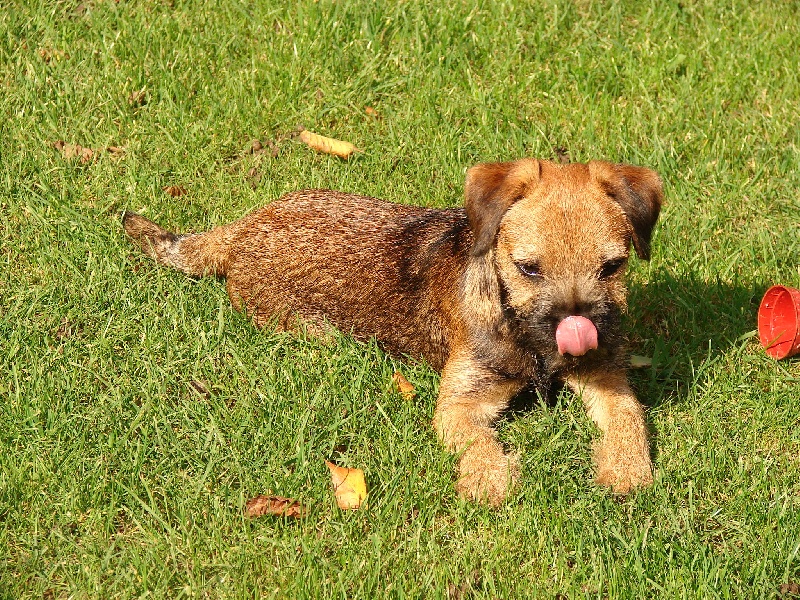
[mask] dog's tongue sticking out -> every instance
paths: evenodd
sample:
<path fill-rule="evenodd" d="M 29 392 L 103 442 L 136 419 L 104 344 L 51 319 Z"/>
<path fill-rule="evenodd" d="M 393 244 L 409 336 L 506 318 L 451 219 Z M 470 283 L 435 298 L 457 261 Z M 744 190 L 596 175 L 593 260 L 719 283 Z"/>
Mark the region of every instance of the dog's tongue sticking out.
<path fill-rule="evenodd" d="M 569 316 L 562 320 L 559 324 L 556 331 L 556 339 L 560 355 L 569 354 L 575 357 L 585 355 L 589 350 L 598 348 L 598 336 L 596 328 L 592 321 L 584 317 L 578 316 Z"/>

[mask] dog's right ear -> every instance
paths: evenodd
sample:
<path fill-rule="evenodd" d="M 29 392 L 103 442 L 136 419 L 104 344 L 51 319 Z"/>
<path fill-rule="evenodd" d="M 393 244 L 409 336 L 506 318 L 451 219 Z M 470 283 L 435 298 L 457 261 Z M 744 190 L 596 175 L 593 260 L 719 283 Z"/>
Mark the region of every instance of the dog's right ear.
<path fill-rule="evenodd" d="M 465 206 L 468 220 L 474 236 L 474 242 L 471 252 L 473 256 L 482 256 L 492 247 L 501 222 L 507 210 L 517 201 L 526 195 L 529 191 L 540 179 L 541 167 L 536 159 L 522 159 L 514 162 L 484 163 L 473 166 L 467 171 L 465 190 Z"/>

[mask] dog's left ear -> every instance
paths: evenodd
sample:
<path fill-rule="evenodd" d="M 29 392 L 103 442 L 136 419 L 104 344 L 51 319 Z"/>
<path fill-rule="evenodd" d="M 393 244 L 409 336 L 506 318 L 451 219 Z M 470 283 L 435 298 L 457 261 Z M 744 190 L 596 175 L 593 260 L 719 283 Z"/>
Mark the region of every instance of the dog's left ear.
<path fill-rule="evenodd" d="M 645 260 L 650 260 L 650 241 L 655 224 L 658 218 L 663 200 L 663 189 L 661 179 L 655 171 L 647 168 L 629 165 L 608 163 L 603 161 L 590 161 L 589 166 L 590 174 L 621 207 L 632 226 L 634 247 L 638 256 Z"/>
<path fill-rule="evenodd" d="M 484 163 L 473 166 L 467 172 L 465 188 L 465 207 L 470 226 L 473 232 L 474 240 L 471 252 L 473 256 L 482 256 L 491 248 L 505 213 L 514 203 L 526 195 L 539 180 L 542 167 L 536 159 L 522 159 L 514 162 Z"/>

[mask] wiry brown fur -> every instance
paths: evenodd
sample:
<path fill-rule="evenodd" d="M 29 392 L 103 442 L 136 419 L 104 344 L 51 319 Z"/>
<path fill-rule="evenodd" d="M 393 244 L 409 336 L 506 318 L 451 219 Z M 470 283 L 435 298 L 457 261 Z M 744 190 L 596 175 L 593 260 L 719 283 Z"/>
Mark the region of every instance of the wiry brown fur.
<path fill-rule="evenodd" d="M 377 338 L 390 352 L 424 357 L 443 374 L 434 425 L 447 448 L 460 453 L 458 490 L 462 495 L 494 504 L 501 502 L 520 471 L 516 459 L 504 452 L 491 426 L 513 395 L 530 384 L 560 378 L 582 396 L 589 413 L 604 434 L 596 454 L 598 482 L 622 492 L 653 481 L 643 411 L 626 382 L 624 342 L 617 324 L 626 307 L 626 291 L 622 278 L 631 243 L 642 258 L 649 258 L 649 239 L 663 198 L 658 175 L 646 168 L 600 162 L 566 165 L 528 159 L 513 162 L 476 165 L 467 174 L 465 209 L 438 210 L 406 206 L 328 190 L 309 190 L 289 194 L 233 223 L 204 233 L 178 236 L 131 212 L 124 215 L 124 229 L 154 260 L 196 276 L 225 276 L 231 302 L 261 326 L 273 322 L 288 328 L 298 319 L 323 328 L 327 322 L 361 339 Z M 554 338 L 558 321 L 569 315 L 586 316 L 597 326 L 599 347 L 580 358 L 559 355 Z"/>

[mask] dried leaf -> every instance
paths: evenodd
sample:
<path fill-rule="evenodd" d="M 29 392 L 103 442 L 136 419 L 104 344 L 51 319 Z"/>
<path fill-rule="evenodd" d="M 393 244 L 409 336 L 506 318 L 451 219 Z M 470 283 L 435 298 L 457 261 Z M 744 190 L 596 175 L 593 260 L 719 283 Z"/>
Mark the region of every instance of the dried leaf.
<path fill-rule="evenodd" d="M 179 197 L 184 195 L 188 193 L 186 188 L 182 186 L 170 185 L 172 186 L 165 186 L 161 189 L 172 197 Z"/>
<path fill-rule="evenodd" d="M 54 60 L 58 61 L 64 59 L 68 59 L 70 58 L 69 54 L 64 51 L 56 49 L 50 48 L 38 48 L 38 53 L 42 60 L 47 64 Z"/>
<path fill-rule="evenodd" d="M 782 584 L 779 589 L 779 598 L 800 598 L 800 584 L 796 583 L 790 580 L 787 584 Z"/>
<path fill-rule="evenodd" d="M 71 322 L 64 316 L 56 332 L 55 337 L 60 340 L 67 338 L 72 336 L 73 332 L 73 326 Z"/>
<path fill-rule="evenodd" d="M 338 506 L 343 510 L 358 509 L 367 495 L 366 485 L 362 469 L 351 469 L 335 465 L 329 461 L 325 462 L 330 470 L 336 498 Z"/>
<path fill-rule="evenodd" d="M 269 515 L 297 518 L 301 518 L 305 517 L 308 511 L 306 506 L 301 505 L 297 500 L 280 496 L 260 495 L 247 501 L 245 508 L 245 515 L 251 518 Z"/>
<path fill-rule="evenodd" d="M 361 152 L 354 145 L 348 142 L 322 136 L 306 130 L 300 132 L 300 140 L 311 148 L 324 153 L 332 154 L 341 158 L 347 159 L 355 152 Z"/>
<path fill-rule="evenodd" d="M 257 139 L 254 139 L 251 143 L 248 151 L 249 153 L 257 156 L 269 154 L 274 158 L 279 154 L 279 148 L 273 140 L 268 140 L 264 143 Z"/>
<path fill-rule="evenodd" d="M 630 356 L 630 367 L 635 369 L 638 368 L 646 368 L 652 366 L 652 358 L 650 357 L 635 355 Z"/>
<path fill-rule="evenodd" d="M 366 106 L 365 109 L 365 113 L 369 116 L 373 117 L 378 118 L 379 116 L 377 112 L 374 108 L 370 106 Z"/>
<path fill-rule="evenodd" d="M 407 380 L 403 374 L 398 371 L 392 375 L 392 382 L 397 388 L 399 392 L 405 400 L 412 400 L 416 395 L 415 387 Z"/>
<path fill-rule="evenodd" d="M 204 382 L 197 380 L 191 380 L 189 383 L 190 388 L 200 396 L 205 399 L 209 398 L 211 394 Z"/>
<path fill-rule="evenodd" d="M 147 103 L 148 98 L 148 94 L 145 88 L 140 89 L 142 90 L 137 90 L 130 93 L 128 97 L 128 103 L 131 107 L 136 108 L 143 106 Z"/>
<path fill-rule="evenodd" d="M 86 163 L 90 161 L 94 158 L 95 152 L 90 148 L 84 147 L 78 144 L 69 144 L 62 140 L 58 140 L 52 146 L 59 151 L 64 159 L 69 160 L 76 158 L 80 158 L 81 163 Z"/>
<path fill-rule="evenodd" d="M 116 146 L 108 146 L 107 151 L 113 156 L 117 157 L 121 157 L 125 153 L 125 149 L 124 147 Z"/>
<path fill-rule="evenodd" d="M 570 164 L 571 160 L 569 153 L 567 149 L 562 147 L 557 147 L 553 149 L 560 164 Z"/>

